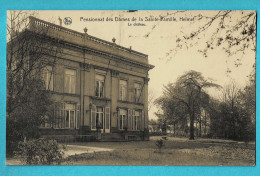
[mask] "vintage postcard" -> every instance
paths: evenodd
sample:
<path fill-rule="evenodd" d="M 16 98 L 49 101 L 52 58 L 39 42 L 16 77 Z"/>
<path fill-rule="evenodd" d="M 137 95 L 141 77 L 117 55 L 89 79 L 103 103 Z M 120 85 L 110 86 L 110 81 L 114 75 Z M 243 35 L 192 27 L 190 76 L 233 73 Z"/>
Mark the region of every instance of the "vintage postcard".
<path fill-rule="evenodd" d="M 257 163 L 255 159 L 256 127 L 256 80 L 255 76 L 256 62 L 256 11 L 244 10 L 202 11 L 158 11 L 127 10 L 123 11 L 7 11 L 7 41 L 6 72 L 7 76 L 6 115 L 6 165 L 154 165 L 191 166 L 253 166 Z"/>

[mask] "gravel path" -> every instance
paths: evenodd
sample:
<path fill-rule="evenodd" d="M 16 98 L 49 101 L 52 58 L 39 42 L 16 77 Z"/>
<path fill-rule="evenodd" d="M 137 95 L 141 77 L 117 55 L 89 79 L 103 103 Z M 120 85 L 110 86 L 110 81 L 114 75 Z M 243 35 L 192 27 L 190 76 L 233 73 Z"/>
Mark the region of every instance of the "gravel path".
<path fill-rule="evenodd" d="M 77 145 L 68 145 L 67 144 L 66 149 L 64 152 L 64 156 L 65 158 L 69 156 L 76 155 L 84 153 L 90 153 L 99 152 L 103 152 L 107 151 L 105 152 L 113 151 L 113 149 L 106 148 L 96 147 L 81 146 Z"/>

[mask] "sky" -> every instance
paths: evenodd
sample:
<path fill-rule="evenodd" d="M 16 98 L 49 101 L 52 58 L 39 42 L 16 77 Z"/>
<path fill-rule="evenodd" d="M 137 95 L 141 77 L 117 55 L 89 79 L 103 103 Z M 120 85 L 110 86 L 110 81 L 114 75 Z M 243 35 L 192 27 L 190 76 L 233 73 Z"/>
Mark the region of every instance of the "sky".
<path fill-rule="evenodd" d="M 217 13 L 217 11 L 187 11 L 183 12 L 169 11 L 139 11 L 130 13 L 125 11 L 36 11 L 36 17 L 59 25 L 59 18 L 63 19 L 69 16 L 72 20 L 72 24 L 68 25 L 63 24 L 64 27 L 83 33 L 85 26 L 88 30 L 88 34 L 111 42 L 113 37 L 116 38 L 116 43 L 127 48 L 132 47 L 132 49 L 148 55 L 149 63 L 155 66 L 149 73 L 150 80 L 149 83 L 149 90 L 156 97 L 162 96 L 163 86 L 176 81 L 178 77 L 187 71 L 192 70 L 201 72 L 204 77 L 213 79 L 218 84 L 222 86 L 226 85 L 232 80 L 242 87 L 248 82 L 247 76 L 251 73 L 253 64 L 255 63 L 255 51 L 249 50 L 242 58 L 242 54 L 230 57 L 224 52 L 222 48 L 217 48 L 209 52 L 207 59 L 197 50 L 203 48 L 210 34 L 217 26 L 213 26 L 197 41 L 197 45 L 189 48 L 179 49 L 177 53 L 172 52 L 168 55 L 166 54 L 175 49 L 177 45 L 176 39 L 182 36 L 186 33 L 189 33 L 200 26 L 205 23 L 205 20 L 196 20 L 195 16 L 199 14 L 206 16 L 211 17 Z M 239 20 L 241 12 L 239 11 L 230 18 L 229 24 L 232 24 Z M 157 110 L 157 106 L 153 106 L 149 113 L 149 119 L 157 119 L 154 114 Z M 167 19 L 169 21 L 150 21 L 162 16 L 175 17 Z M 208 90 L 212 96 L 217 97 L 221 96 L 221 91 L 213 90 Z M 238 57 L 242 65 L 236 67 L 234 63 Z M 101 20 L 104 18 L 104 21 L 88 21 L 94 18 Z M 127 17 L 131 21 L 124 21 Z M 233 72 L 227 74 L 228 69 Z M 114 21 L 106 21 L 107 18 Z M 136 20 L 132 21 L 134 17 Z"/>

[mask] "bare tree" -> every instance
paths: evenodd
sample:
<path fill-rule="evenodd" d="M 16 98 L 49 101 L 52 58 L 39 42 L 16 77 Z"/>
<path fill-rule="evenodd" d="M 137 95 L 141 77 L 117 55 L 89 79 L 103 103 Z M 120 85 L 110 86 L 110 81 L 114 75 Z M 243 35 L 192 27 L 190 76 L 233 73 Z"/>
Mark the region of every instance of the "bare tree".
<path fill-rule="evenodd" d="M 37 26 L 36 19 L 30 15 L 36 14 L 34 12 L 22 11 L 8 11 L 7 26 L 7 103 L 6 113 L 7 115 L 7 153 L 11 154 L 16 149 L 18 142 L 26 138 L 34 138 L 38 136 L 38 129 L 46 116 L 50 116 L 54 113 L 51 112 L 53 103 L 51 99 L 51 92 L 49 91 L 50 81 L 53 80 L 53 71 L 58 59 L 62 54 L 62 48 L 60 42 L 48 36 L 49 28 L 48 26 Z M 43 70 L 48 68 L 51 73 L 46 82 L 44 82 L 42 76 Z"/>
<path fill-rule="evenodd" d="M 184 48 L 188 49 L 195 47 L 199 53 L 201 53 L 204 57 L 208 57 L 209 53 L 213 50 L 217 48 L 223 49 L 229 58 L 232 58 L 229 56 L 236 56 L 233 61 L 235 66 L 237 67 L 242 64 L 242 60 L 245 54 L 249 52 L 256 52 L 256 11 L 244 11 L 224 10 L 219 11 L 212 11 L 209 13 L 205 11 L 193 12 L 193 22 L 188 22 L 192 25 L 188 29 L 184 29 L 176 35 L 176 40 L 175 47 L 170 49 L 165 55 L 168 61 L 174 55 Z M 181 15 L 189 14 L 189 11 L 177 11 L 170 13 L 171 12 L 163 13 L 159 16 L 160 18 L 175 17 L 178 19 Z M 150 37 L 153 33 L 154 30 L 160 26 L 161 20 L 153 25 L 151 29 L 144 35 L 145 38 Z M 229 68 L 226 72 L 232 72 Z"/>
<path fill-rule="evenodd" d="M 36 79 L 39 80 L 41 79 L 41 74 L 42 70 L 48 66 L 51 66 L 51 70 L 53 73 L 53 68 L 58 60 L 57 56 L 61 55 L 62 51 L 60 44 L 56 41 L 47 36 L 49 27 L 38 28 L 36 33 L 36 27 L 34 24 L 34 18 L 30 15 L 34 15 L 34 12 L 20 11 L 8 11 L 7 32 L 7 37 L 8 41 L 7 46 L 7 116 L 11 116 L 12 112 L 16 110 L 21 104 L 27 102 L 22 102 L 21 98 L 24 93 L 30 86 L 30 80 Z"/>
<path fill-rule="evenodd" d="M 155 97 L 155 92 L 150 88 L 149 87 L 148 94 L 148 113 L 154 105 L 154 101 L 156 96 Z"/>

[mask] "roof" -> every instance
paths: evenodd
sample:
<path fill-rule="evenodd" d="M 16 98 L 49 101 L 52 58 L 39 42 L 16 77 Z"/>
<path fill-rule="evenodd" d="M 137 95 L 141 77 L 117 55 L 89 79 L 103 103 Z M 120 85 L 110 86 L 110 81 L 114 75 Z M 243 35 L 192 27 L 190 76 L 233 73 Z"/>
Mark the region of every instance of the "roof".
<path fill-rule="evenodd" d="M 30 25 L 29 30 L 34 31 L 39 31 L 43 29 L 44 28 L 48 29 L 47 35 L 52 36 L 50 37 L 61 39 L 72 44 L 77 45 L 95 50 L 100 51 L 114 55 L 124 58 L 126 58 L 136 63 L 141 63 L 139 64 L 145 65 L 151 69 L 155 66 L 148 64 L 148 55 L 142 53 L 116 44 L 117 43 L 107 41 L 87 34 L 88 33 L 81 33 L 77 31 L 66 28 L 37 18 L 30 16 Z"/>

